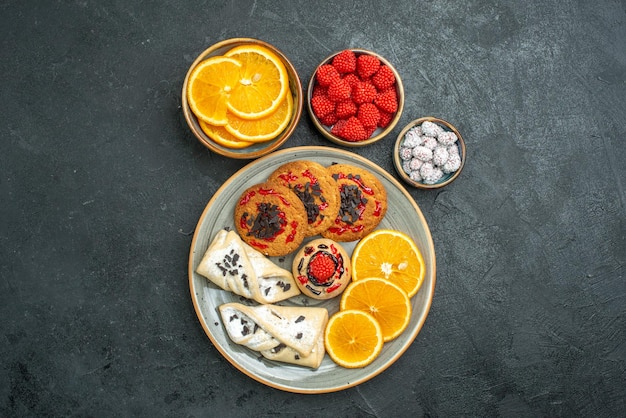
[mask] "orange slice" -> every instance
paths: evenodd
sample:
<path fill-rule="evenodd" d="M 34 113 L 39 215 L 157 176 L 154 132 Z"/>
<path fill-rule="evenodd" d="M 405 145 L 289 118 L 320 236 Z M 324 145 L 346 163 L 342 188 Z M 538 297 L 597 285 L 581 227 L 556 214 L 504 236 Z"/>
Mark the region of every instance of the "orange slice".
<path fill-rule="evenodd" d="M 367 366 L 380 354 L 383 344 L 383 338 L 380 326 L 373 316 L 365 312 L 357 310 L 347 310 L 338 312 L 330 318 L 325 330 L 325 348 L 332 360 L 339 365 L 348 368 L 358 368 Z"/>
<path fill-rule="evenodd" d="M 418 291 L 423 283 L 426 269 L 422 255 L 414 242 L 408 235 L 400 231 L 383 229 L 372 232 L 359 241 L 353 252 L 351 261 L 353 267 L 352 280 L 356 281 L 370 277 L 380 277 L 395 283 L 406 292 L 409 297 L 413 297 Z"/>
<path fill-rule="evenodd" d="M 225 128 L 229 133 L 240 140 L 252 142 L 261 142 L 271 140 L 277 137 L 287 126 L 290 122 L 293 110 L 293 98 L 291 94 L 287 94 L 281 105 L 272 113 L 262 118 L 253 120 L 243 119 L 230 112 L 227 113 L 228 123 Z"/>
<path fill-rule="evenodd" d="M 255 143 L 240 140 L 240 139 L 234 136 L 229 132 L 222 126 L 212 125 L 205 122 L 199 119 L 199 124 L 203 132 L 216 143 L 225 147 L 232 149 L 240 149 L 245 148 L 254 144 Z"/>
<path fill-rule="evenodd" d="M 233 91 L 228 100 L 228 109 L 240 118 L 247 119 L 258 119 L 268 115 L 276 110 L 285 98 L 289 89 L 288 73 L 283 63 L 279 57 L 265 47 L 253 44 L 237 46 L 223 54 L 227 57 L 233 58 L 242 63 L 242 72 L 238 81 L 239 87 Z"/>
<path fill-rule="evenodd" d="M 203 61 L 195 67 L 188 78 L 187 97 L 190 108 L 197 118 L 214 125 L 224 125 L 228 122 L 227 113 L 229 98 L 237 88 L 241 77 L 240 72 L 243 66 L 237 59 L 221 56 L 214 56 Z"/>
<path fill-rule="evenodd" d="M 387 280 L 378 278 L 366 278 L 350 283 L 342 295 L 340 306 L 340 310 L 349 310 L 354 309 L 366 312 L 372 315 L 380 324 L 384 342 L 391 341 L 401 334 L 407 327 L 410 321 L 412 310 L 410 300 L 406 292 L 398 286 Z"/>

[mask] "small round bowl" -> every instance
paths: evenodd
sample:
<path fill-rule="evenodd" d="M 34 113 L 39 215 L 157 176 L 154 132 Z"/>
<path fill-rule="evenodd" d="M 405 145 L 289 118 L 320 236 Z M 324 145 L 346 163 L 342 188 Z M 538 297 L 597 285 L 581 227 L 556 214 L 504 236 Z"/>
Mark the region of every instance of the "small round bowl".
<path fill-rule="evenodd" d="M 221 41 L 211 46 L 201 53 L 191 65 L 185 77 L 182 89 L 182 107 L 184 115 L 190 129 L 196 138 L 205 146 L 215 153 L 228 157 L 238 159 L 254 159 L 270 153 L 278 148 L 287 141 L 295 129 L 301 116 L 303 105 L 302 85 L 296 69 L 286 56 L 273 45 L 254 38 L 234 38 Z M 232 48 L 246 44 L 254 44 L 268 48 L 281 59 L 288 73 L 290 91 L 294 99 L 293 111 L 291 121 L 279 136 L 269 141 L 257 143 L 247 147 L 239 149 L 229 148 L 217 143 L 204 133 L 196 117 L 191 110 L 187 98 L 187 87 L 190 74 L 198 64 L 209 57 L 222 55 Z"/>
<path fill-rule="evenodd" d="M 414 187 L 424 189 L 435 189 L 443 187 L 453 182 L 460 174 L 464 166 L 466 158 L 466 149 L 464 140 L 459 132 L 453 125 L 446 121 L 435 117 L 422 117 L 411 122 L 400 132 L 397 138 L 394 149 L 393 158 L 395 167 L 402 180 Z M 442 177 L 434 184 L 429 184 L 422 181 L 416 181 L 410 177 L 409 173 L 403 168 L 403 160 L 401 156 L 401 150 L 405 141 L 405 137 L 408 131 L 417 126 L 421 126 L 426 121 L 432 122 L 441 127 L 444 131 L 454 133 L 458 140 L 452 145 L 456 145 L 460 159 L 460 165 L 456 171 L 448 173 L 444 173 Z"/>
<path fill-rule="evenodd" d="M 311 99 L 313 91 L 317 83 L 316 78 L 317 71 L 322 65 L 330 63 L 336 55 L 343 51 L 336 52 L 326 58 L 318 65 L 310 79 L 307 92 L 307 104 L 310 117 L 314 125 L 325 138 L 339 145 L 350 147 L 360 147 L 369 145 L 383 138 L 393 130 L 400 119 L 404 106 L 404 90 L 402 81 L 399 74 L 393 65 L 383 57 L 376 53 L 368 50 L 349 48 L 358 56 L 364 54 L 375 56 L 385 65 L 391 69 L 396 79 L 396 90 L 398 101 L 398 105 L 397 110 L 389 124 L 383 129 L 377 128 L 374 132 L 368 139 L 360 141 L 348 141 L 337 136 L 331 133 L 331 127 L 322 124 L 318 118 L 314 114 L 311 104 Z"/>

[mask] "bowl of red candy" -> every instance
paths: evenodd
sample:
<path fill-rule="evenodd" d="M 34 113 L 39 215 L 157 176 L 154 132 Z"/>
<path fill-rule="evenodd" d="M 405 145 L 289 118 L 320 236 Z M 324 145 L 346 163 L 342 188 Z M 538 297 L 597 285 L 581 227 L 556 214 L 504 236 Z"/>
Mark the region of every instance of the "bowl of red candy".
<path fill-rule="evenodd" d="M 337 144 L 350 147 L 357 147 L 372 144 L 388 135 L 399 121 L 404 105 L 404 91 L 401 79 L 395 68 L 383 57 L 371 51 L 363 49 L 345 49 L 329 56 L 320 63 L 309 81 L 307 99 L 309 114 L 313 123 L 323 136 Z"/>

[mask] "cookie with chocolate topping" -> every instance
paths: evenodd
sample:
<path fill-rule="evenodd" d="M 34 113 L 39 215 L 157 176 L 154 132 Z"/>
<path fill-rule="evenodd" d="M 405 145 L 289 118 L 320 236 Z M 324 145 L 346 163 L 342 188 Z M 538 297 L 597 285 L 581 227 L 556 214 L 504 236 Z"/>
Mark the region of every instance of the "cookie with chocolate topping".
<path fill-rule="evenodd" d="M 385 215 L 387 208 L 387 193 L 382 183 L 370 172 L 363 168 L 345 164 L 335 164 L 328 167 L 327 170 L 335 180 L 340 194 L 340 208 L 332 226 L 322 232 L 322 236 L 336 241 L 345 242 L 357 240 L 373 231 L 379 224 Z"/>
<path fill-rule="evenodd" d="M 275 183 L 288 187 L 294 191 L 303 203 L 307 213 L 307 227 L 305 233 L 306 237 L 318 235 L 331 226 L 339 209 L 340 203 L 339 193 L 334 180 L 324 166 L 316 162 L 304 160 L 299 160 L 284 164 L 274 171 L 268 178 L 268 182 Z"/>
<path fill-rule="evenodd" d="M 284 256 L 294 251 L 302 244 L 307 226 L 307 215 L 303 204 L 296 194 L 289 188 L 272 183 L 260 183 L 247 188 L 240 196 L 236 203 L 234 214 L 234 224 L 242 240 L 255 249 L 268 256 Z"/>

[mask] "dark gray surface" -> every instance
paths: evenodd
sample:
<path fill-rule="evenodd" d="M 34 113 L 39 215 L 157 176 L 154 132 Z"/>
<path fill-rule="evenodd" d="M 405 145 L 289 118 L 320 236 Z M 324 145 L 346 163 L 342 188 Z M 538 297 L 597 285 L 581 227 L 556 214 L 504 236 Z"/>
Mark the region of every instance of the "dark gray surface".
<path fill-rule="evenodd" d="M 0 4 L 1 75 L 0 208 L 0 415 L 141 416 L 325 416 L 623 416 L 625 412 L 626 200 L 626 6 L 623 1 L 416 1 L 327 3 L 307 1 L 183 2 L 42 2 L 10 0 Z M 305 85 L 320 59 L 349 46 L 376 50 L 393 63 L 403 78 L 407 101 L 401 122 L 388 139 L 357 151 L 394 174 L 391 156 L 392 143 L 404 124 L 419 116 L 434 115 L 454 123 L 466 138 L 469 160 L 458 181 L 441 191 L 411 191 L 429 223 L 437 252 L 437 286 L 430 315 L 413 345 L 389 370 L 358 387 L 327 395 L 295 395 L 266 387 L 237 371 L 214 349 L 195 316 L 189 293 L 186 267 L 192 232 L 204 207 L 217 188 L 246 161 L 229 161 L 206 150 L 190 135 L 179 106 L 183 78 L 194 57 L 215 41 L 240 36 L 257 37 L 276 45 L 293 61 Z M 306 112 L 287 147 L 310 144 L 334 146 L 315 132 Z"/>

